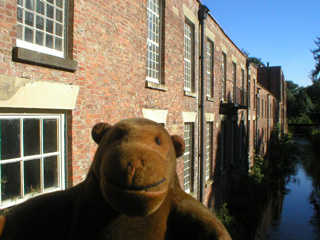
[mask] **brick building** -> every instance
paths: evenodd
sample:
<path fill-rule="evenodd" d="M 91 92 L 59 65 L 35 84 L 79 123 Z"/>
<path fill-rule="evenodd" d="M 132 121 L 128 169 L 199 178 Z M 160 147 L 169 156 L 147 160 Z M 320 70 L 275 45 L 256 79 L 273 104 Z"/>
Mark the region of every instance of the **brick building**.
<path fill-rule="evenodd" d="M 265 69 L 254 66 L 225 33 L 205 6 L 196 0 L 140 0 L 130 1 L 27 0 L 2 0 L 0 4 L 0 153 L 1 187 L 0 208 L 7 208 L 37 194 L 68 188 L 85 179 L 96 148 L 90 135 L 91 129 L 95 123 L 103 121 L 113 124 L 124 118 L 135 117 L 145 117 L 163 124 L 170 133 L 182 136 L 186 143 L 186 154 L 177 160 L 177 169 L 181 184 L 184 190 L 211 207 L 222 200 L 232 181 L 242 173 L 247 173 L 253 163 L 251 156 L 258 145 L 264 153 L 268 150 L 266 145 L 275 124 L 280 123 L 285 127 L 285 83 L 281 68 L 267 67 L 278 72 L 277 77 L 272 74 L 266 76 Z"/>

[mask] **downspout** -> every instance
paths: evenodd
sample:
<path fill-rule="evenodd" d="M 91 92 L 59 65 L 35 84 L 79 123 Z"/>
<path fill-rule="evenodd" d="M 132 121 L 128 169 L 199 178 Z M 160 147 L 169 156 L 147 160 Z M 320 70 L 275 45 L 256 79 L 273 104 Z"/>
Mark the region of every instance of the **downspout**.
<path fill-rule="evenodd" d="M 247 113 L 247 144 L 246 148 L 247 152 L 247 162 L 246 160 L 247 168 L 247 172 L 249 172 L 250 158 L 250 119 L 249 121 L 250 115 L 250 110 L 249 106 L 250 98 L 249 74 L 250 61 L 248 58 L 246 62 L 247 78 L 247 108 L 248 106 Z"/>
<path fill-rule="evenodd" d="M 204 61 L 205 57 L 205 33 L 204 35 L 205 29 L 205 19 L 207 19 L 208 14 L 209 10 L 206 6 L 200 3 L 199 9 L 198 12 L 198 19 L 200 23 L 201 29 L 201 42 L 200 65 L 200 110 L 199 108 L 200 114 L 200 152 L 199 156 L 200 164 L 200 170 L 199 174 L 200 180 L 199 182 L 200 186 L 199 190 L 200 190 L 199 198 L 200 202 L 203 202 L 204 179 L 205 146 L 205 130 L 206 132 L 205 123 L 205 111 L 204 107 L 205 101 L 205 65 Z"/>

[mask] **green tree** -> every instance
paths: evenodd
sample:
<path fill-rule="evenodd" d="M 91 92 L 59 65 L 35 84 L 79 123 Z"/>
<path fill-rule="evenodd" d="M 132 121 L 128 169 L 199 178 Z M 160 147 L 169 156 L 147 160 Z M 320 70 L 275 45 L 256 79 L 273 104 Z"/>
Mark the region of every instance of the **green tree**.
<path fill-rule="evenodd" d="M 254 63 L 256 65 L 265 67 L 265 65 L 262 61 L 261 58 L 253 57 L 249 57 L 251 63 Z"/>
<path fill-rule="evenodd" d="M 258 66 L 262 66 L 265 67 L 264 61 L 263 63 L 261 59 L 261 58 L 254 57 L 250 57 L 250 53 L 246 50 L 242 48 L 241 50 L 243 53 L 244 54 L 248 57 L 251 63 L 253 63 Z"/>
<path fill-rule="evenodd" d="M 320 83 L 320 37 L 317 37 L 317 40 L 313 42 L 317 45 L 317 48 L 316 48 L 310 51 L 313 53 L 313 57 L 316 62 L 315 67 L 316 68 L 312 70 L 310 74 L 310 77 L 314 84 L 315 83 Z"/>
<path fill-rule="evenodd" d="M 315 96 L 313 85 L 309 87 L 305 88 L 306 87 L 300 87 L 296 84 L 291 81 L 287 81 L 287 116 L 290 123 L 312 123 L 313 121 L 316 109 L 315 99 L 311 96 Z"/>

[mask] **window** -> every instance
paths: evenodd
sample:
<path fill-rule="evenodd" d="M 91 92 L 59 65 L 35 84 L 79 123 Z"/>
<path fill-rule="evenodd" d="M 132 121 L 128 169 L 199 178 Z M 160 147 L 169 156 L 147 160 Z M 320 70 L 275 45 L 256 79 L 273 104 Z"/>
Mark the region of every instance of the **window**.
<path fill-rule="evenodd" d="M 208 39 L 207 44 L 207 96 L 209 97 L 213 97 L 214 85 L 214 45 L 212 41 Z"/>
<path fill-rule="evenodd" d="M 185 144 L 184 163 L 184 190 L 189 193 L 193 191 L 193 153 L 194 145 L 193 136 L 194 128 L 193 123 L 185 123 L 184 128 L 184 138 Z"/>
<path fill-rule="evenodd" d="M 184 41 L 185 39 L 184 46 L 184 89 L 187 91 L 192 92 L 194 87 L 194 58 L 193 60 L 194 54 L 194 27 L 187 19 L 184 26 Z"/>
<path fill-rule="evenodd" d="M 236 77 L 236 66 L 237 66 L 235 62 L 233 62 L 232 65 L 232 77 L 233 91 L 234 89 L 233 94 L 233 101 L 236 102 L 236 84 L 237 86 Z"/>
<path fill-rule="evenodd" d="M 242 119 L 240 122 L 239 137 L 239 158 L 242 159 L 243 155 L 244 141 L 243 137 L 244 139 L 245 131 L 244 122 Z"/>
<path fill-rule="evenodd" d="M 235 149 L 236 141 L 235 134 L 235 130 L 237 126 L 237 122 L 236 121 L 232 121 L 231 124 L 231 154 L 230 152 L 231 156 L 231 163 L 235 162 L 234 161 L 235 155 Z"/>
<path fill-rule="evenodd" d="M 243 67 L 241 70 L 241 94 L 242 92 L 241 97 L 241 101 L 244 105 L 246 104 L 246 100 L 245 97 L 246 99 L 245 88 L 245 73 Z"/>
<path fill-rule="evenodd" d="M 212 170 L 212 166 L 213 158 L 212 154 L 213 146 L 213 122 L 207 122 L 206 127 L 206 168 L 205 177 L 206 181 L 210 179 L 211 178 Z"/>
<path fill-rule="evenodd" d="M 241 69 L 241 78 L 242 90 L 245 90 L 245 74 L 244 69 Z"/>
<path fill-rule="evenodd" d="M 65 27 L 65 0 L 17 0 L 17 41 L 16 43 L 18 47 L 26 48 L 32 50 L 60 57 L 64 57 Z"/>
<path fill-rule="evenodd" d="M 221 92 L 221 100 L 224 101 L 226 100 L 226 55 L 223 51 L 222 54 L 222 63 L 221 67 L 222 71 L 222 75 Z"/>
<path fill-rule="evenodd" d="M 248 79 L 248 91 L 247 89 L 248 93 L 248 105 L 249 109 L 251 105 L 251 99 L 250 101 L 251 97 L 251 93 L 250 95 L 251 87 L 251 81 L 250 83 L 251 79 L 251 77 L 249 74 Z M 254 91 L 254 100 L 255 98 L 255 89 Z"/>
<path fill-rule="evenodd" d="M 221 125 L 220 140 L 221 140 L 220 143 L 221 143 L 220 146 L 220 153 L 221 151 L 220 157 L 221 162 L 220 169 L 221 171 L 224 170 L 225 164 L 225 145 L 226 145 L 225 141 L 225 137 L 226 131 L 225 133 L 226 127 L 226 123 L 225 121 L 221 121 Z"/>
<path fill-rule="evenodd" d="M 160 0 L 148 0 L 147 19 L 148 28 L 147 45 L 147 64 L 146 68 L 147 72 L 147 81 L 155 82 L 156 83 L 160 83 L 161 67 L 160 61 L 161 57 L 160 53 L 161 47 L 160 49 L 161 41 L 161 9 Z"/>
<path fill-rule="evenodd" d="M 64 119 L 63 115 L 46 115 L 42 116 L 36 115 L 25 115 L 21 116 L 17 115 L 0 115 L 0 171 L 1 181 L 0 208 L 2 209 L 14 205 L 40 193 L 49 192 L 62 189 L 64 188 L 64 168 L 63 164 L 64 154 L 64 138 L 63 133 Z"/>

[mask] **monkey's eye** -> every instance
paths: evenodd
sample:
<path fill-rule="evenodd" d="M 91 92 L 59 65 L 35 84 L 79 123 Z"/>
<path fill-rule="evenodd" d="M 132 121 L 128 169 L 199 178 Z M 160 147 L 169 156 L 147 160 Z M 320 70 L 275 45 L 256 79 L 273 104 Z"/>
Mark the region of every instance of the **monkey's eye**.
<path fill-rule="evenodd" d="M 159 137 L 157 137 L 156 136 L 155 141 L 157 144 L 157 145 L 161 145 L 161 141 Z"/>

